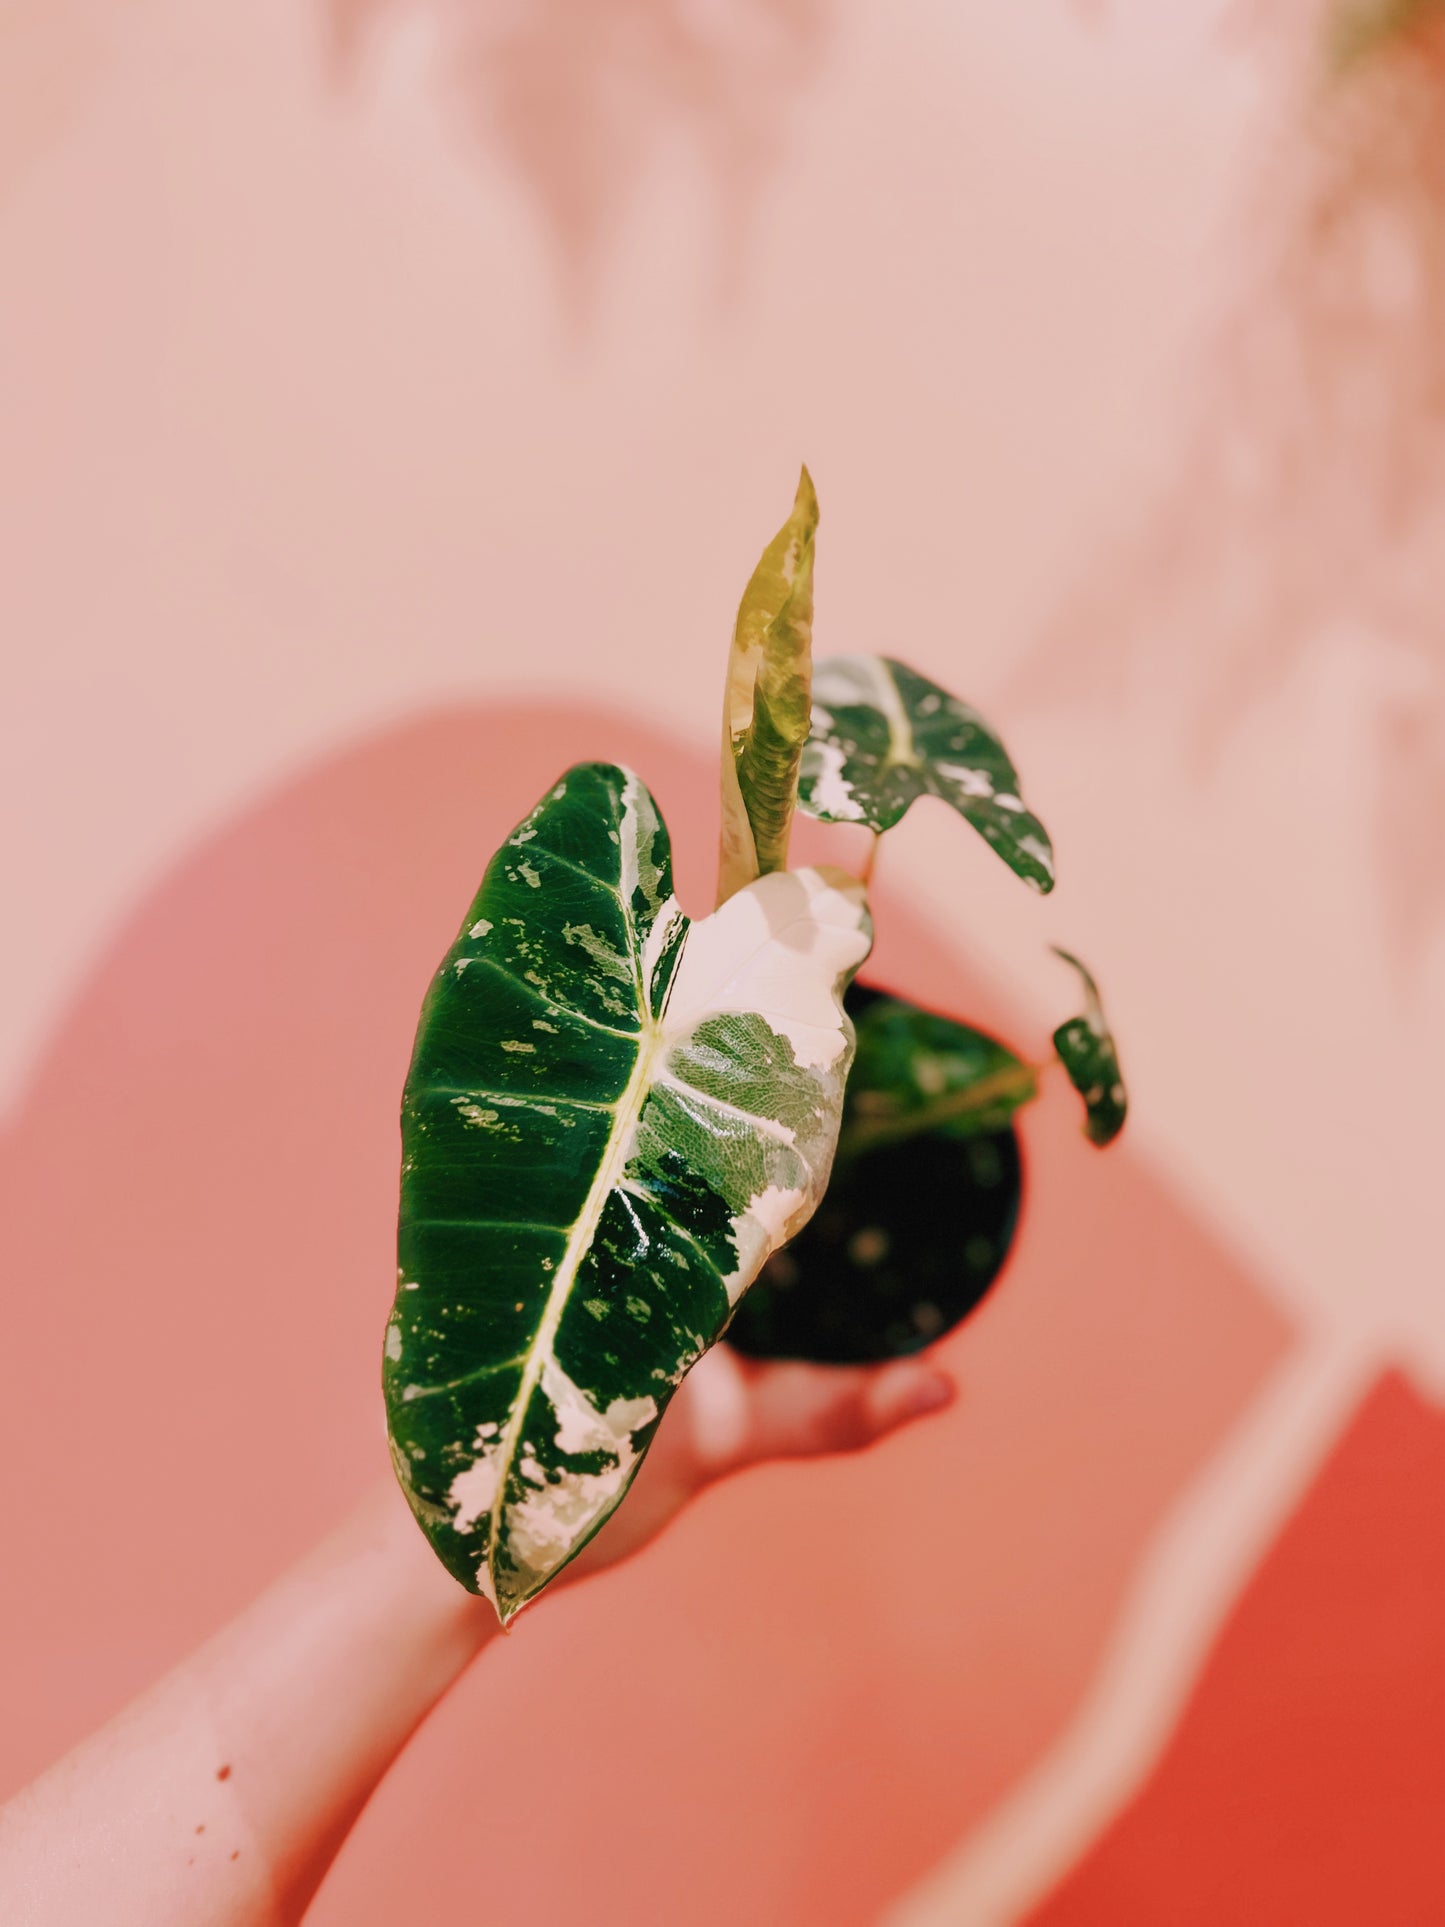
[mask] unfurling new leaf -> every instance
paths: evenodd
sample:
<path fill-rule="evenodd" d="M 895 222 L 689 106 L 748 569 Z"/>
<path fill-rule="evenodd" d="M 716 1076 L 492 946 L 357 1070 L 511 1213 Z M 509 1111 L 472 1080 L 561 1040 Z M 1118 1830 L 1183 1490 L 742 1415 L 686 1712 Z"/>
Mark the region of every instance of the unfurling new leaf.
<path fill-rule="evenodd" d="M 803 870 L 760 877 L 707 918 L 691 923 L 673 897 L 668 836 L 646 787 L 622 768 L 592 763 L 567 772 L 500 849 L 425 1001 L 403 1102 L 403 1164 L 398 1291 L 387 1332 L 384 1376 L 394 1463 L 413 1510 L 448 1570 L 508 1619 L 577 1554 L 622 1499 L 676 1385 L 721 1332 L 763 1260 L 807 1219 L 828 1181 L 854 1039 L 841 994 L 872 940 L 861 887 L 838 871 Z"/>
<path fill-rule="evenodd" d="M 1127 1098 L 1115 1043 L 1107 1025 L 1095 981 L 1085 966 L 1071 954 L 1055 946 L 1055 954 L 1077 971 L 1084 985 L 1085 1013 L 1064 1023 L 1052 1035 L 1058 1057 L 1085 1103 L 1085 1132 L 1091 1141 L 1102 1148 L 1119 1135 L 1127 1114 Z"/>
<path fill-rule="evenodd" d="M 736 619 L 725 693 L 722 751 L 722 816 L 718 892 L 719 904 L 758 876 L 785 868 L 801 758 L 810 727 L 813 554 L 819 507 L 807 468 L 803 468 L 792 513 L 766 549 L 745 590 Z"/>
<path fill-rule="evenodd" d="M 798 807 L 825 822 L 856 822 L 879 834 L 895 825 L 919 796 L 938 796 L 965 817 L 1016 874 L 1042 894 L 1054 887 L 1054 861 L 1047 831 L 1021 800 L 1018 774 L 997 736 L 977 712 L 934 683 L 888 657 L 833 657 L 816 665 L 811 732 L 802 763 Z"/>

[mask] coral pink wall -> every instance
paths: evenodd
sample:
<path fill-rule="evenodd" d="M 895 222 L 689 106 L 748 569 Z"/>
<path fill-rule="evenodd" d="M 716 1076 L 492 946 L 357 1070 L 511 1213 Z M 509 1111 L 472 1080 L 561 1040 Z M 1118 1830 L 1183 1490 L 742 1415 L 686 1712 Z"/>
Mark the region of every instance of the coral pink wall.
<path fill-rule="evenodd" d="M 1295 281 L 1263 273 L 1319 193 L 1289 36 L 1221 34 L 1212 5 L 683 0 L 274 0 L 199 10 L 176 0 L 15 0 L 0 12 L 0 616 L 10 697 L 0 717 L 9 925 L 0 971 L 0 1079 L 13 1110 L 4 1178 L 13 1270 L 7 1531 L 5 1778 L 17 1781 L 176 1655 L 340 1510 L 380 1449 L 372 1357 L 389 1268 L 394 1098 L 420 987 L 492 840 L 568 755 L 623 750 L 642 760 L 695 852 L 705 849 L 720 650 L 739 583 L 807 458 L 821 487 L 820 647 L 895 650 L 976 699 L 1002 723 L 1061 851 L 1061 890 L 1043 907 L 1012 887 L 944 814 L 919 811 L 887 853 L 898 970 L 1039 1035 L 1068 994 L 1044 946 L 1065 939 L 1095 963 L 1119 1020 L 1137 1105 L 1128 1148 L 1093 1165 L 1065 1113 L 1036 1120 L 1032 1241 L 988 1313 L 951 1345 L 966 1391 L 956 1416 L 853 1467 L 769 1474 L 715 1497 L 648 1564 L 526 1626 L 429 1727 L 347 1851 L 317 1918 L 398 1919 L 403 1861 L 424 1845 L 432 1918 L 453 1917 L 484 1853 L 501 1911 L 545 1865 L 547 1917 L 704 1919 L 699 1903 L 784 1921 L 1022 1919 L 1166 1761 L 1158 1786 L 1047 1917 L 1096 1920 L 1188 1805 L 1170 1739 L 1197 1683 L 1261 1776 L 1287 1769 L 1237 1723 L 1269 1650 L 1251 1583 L 1328 1615 L 1280 1532 L 1303 1497 L 1363 1533 L 1339 1482 L 1430 1461 L 1445 1370 L 1436 1081 L 1445 1064 L 1445 666 L 1430 616 L 1445 586 L 1367 496 L 1383 467 L 1310 440 L 1320 348 Z M 1363 1590 L 1314 1648 L 1314 1714 L 1343 1736 L 1352 1702 L 1328 1684 L 1351 1653 L 1427 1708 L 1445 1656 L 1427 1634 L 1395 1657 Z M 626 1754 L 635 1720 L 664 1801 L 643 1829 L 567 1738 L 572 1705 Z M 560 1783 L 553 1814 L 485 1780 L 487 1733 Z M 1402 1531 L 1360 1565 L 1407 1603 L 1420 1579 Z M 1259 382 L 1258 313 L 1283 316 L 1287 381 Z M 1351 1841 L 1362 1880 L 1387 1841 L 1366 1824 Z M 855 1544 L 859 1516 L 893 1520 L 887 1543 Z"/>

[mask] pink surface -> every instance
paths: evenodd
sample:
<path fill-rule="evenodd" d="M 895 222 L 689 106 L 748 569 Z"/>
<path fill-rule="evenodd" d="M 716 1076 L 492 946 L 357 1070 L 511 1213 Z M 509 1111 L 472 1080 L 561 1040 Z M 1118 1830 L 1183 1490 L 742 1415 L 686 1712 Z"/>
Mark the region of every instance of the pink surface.
<path fill-rule="evenodd" d="M 1445 1614 L 1445 1418 L 1391 1373 L 1373 1387 L 1301 1508 L 1261 1566 L 1220 1639 L 1160 1769 L 1114 1827 L 1031 1921 L 1031 1927 L 1102 1927 L 1167 1920 L 1172 1927 L 1213 1927 L 1222 1920 L 1349 1927 L 1368 1920 L 1396 1927 L 1433 1927 L 1445 1917 Z"/>
<path fill-rule="evenodd" d="M 883 880 L 920 920 L 893 924 L 879 967 L 988 1014 L 1059 1012 L 1058 938 L 1096 966 L 1123 1040 L 1135 1111 L 1123 1150 L 1091 1161 L 1063 1109 L 1030 1120 L 1031 1230 L 1004 1289 L 954 1346 L 967 1396 L 947 1422 L 858 1466 L 772 1472 L 715 1497 L 641 1569 L 535 1617 L 423 1735 L 352 1844 L 319 1911 L 336 1923 L 473 1918 L 481 1888 L 514 1910 L 615 1919 L 735 1908 L 791 1925 L 860 1918 L 968 1830 L 1076 1707 L 1142 1548 L 1162 1553 L 1169 1584 L 1126 1656 L 1179 1650 L 1201 1591 L 1216 1628 L 1380 1368 L 1399 1369 L 1424 1407 L 1445 1394 L 1439 1072 L 1445 1061 L 1445 482 L 1444 13 L 1426 15 L 1359 86 L 1321 87 L 1322 1 L 1218 1 L 518 0 L 0 0 L 1 821 L 10 829 L 0 970 L 0 1098 L 19 1100 L 0 1175 L 8 1239 L 0 1779 L 13 1784 L 178 1654 L 331 1520 L 381 1461 L 376 1345 L 390 1283 L 396 1098 L 420 992 L 491 844 L 569 753 L 623 748 L 656 774 L 702 897 L 713 836 L 706 770 L 671 744 L 711 750 L 727 613 L 805 455 L 820 486 L 819 650 L 897 650 L 1000 724 L 1060 849 L 1061 891 L 1039 907 L 946 817 L 919 809 L 886 852 Z M 1435 1568 L 1339 1502 L 1366 1542 L 1242 1646 L 1216 1730 L 1259 1765 L 1265 1806 L 1283 1776 L 1349 1801 L 1328 1712 L 1380 1683 L 1376 1628 Z M 1150 1693 L 1114 1675 L 1063 1813 L 1022 1839 L 1023 1881 L 1110 1820 L 1110 1759 L 1153 1760 Z M 1133 1864 L 1229 1859 L 1229 1815 L 1173 1758 L 1169 1818 L 1130 1818 Z M 1287 1325 L 1290 1362 L 1348 1366 L 1274 1464 L 1219 1450 L 1245 1399 L 1274 1416 Z M 1294 1764 L 1255 1742 L 1281 1645 L 1311 1658 Z M 1349 1448 L 1378 1502 L 1410 1474 L 1418 1426 L 1369 1423 Z M 1433 1658 L 1402 1646 L 1387 1690 L 1428 1704 Z M 1234 1477 L 1201 1548 L 1186 1481 Z M 636 704 L 664 743 L 580 712 Z M 487 1747 L 500 1734 L 518 1771 L 499 1785 Z"/>
<path fill-rule="evenodd" d="M 323 1924 L 470 1918 L 483 1891 L 489 1913 L 591 1920 L 863 1922 L 945 1850 L 1058 1729 L 1085 1684 L 1136 1554 L 1161 1511 L 1281 1355 L 1287 1335 L 1240 1270 L 1125 1149 L 1099 1161 L 1063 1102 L 1043 1106 L 1026 1131 L 1033 1212 L 1017 1259 L 983 1314 L 945 1347 L 965 1390 L 956 1413 L 857 1462 L 760 1473 L 710 1498 L 644 1563 L 530 1615 L 425 1728 L 364 1818 L 314 1911 Z M 8 1462 L 25 1469 L 4 1500 L 11 1582 L 0 1604 L 4 1782 L 15 1785 L 185 1650 L 335 1518 L 384 1462 L 377 1351 L 392 1280 L 397 1098 L 420 994 L 495 843 L 567 761 L 617 755 L 646 771 L 672 826 L 685 901 L 707 896 L 715 821 L 711 766 L 629 725 L 578 711 L 503 707 L 424 718 L 320 767 L 205 844 L 148 899 L 98 966 L 48 1055 L 7 1150 L 4 1205 L 14 1270 L 11 1392 L 0 1415 Z M 883 890 L 877 976 L 1013 1032 L 1004 1001 Z"/>

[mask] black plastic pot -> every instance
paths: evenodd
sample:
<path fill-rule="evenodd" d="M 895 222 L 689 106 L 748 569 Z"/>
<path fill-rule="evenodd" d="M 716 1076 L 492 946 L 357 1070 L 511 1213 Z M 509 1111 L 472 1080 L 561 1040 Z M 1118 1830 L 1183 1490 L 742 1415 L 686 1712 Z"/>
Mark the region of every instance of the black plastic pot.
<path fill-rule="evenodd" d="M 790 1245 L 772 1257 L 739 1306 L 726 1338 L 740 1352 L 753 1357 L 799 1359 L 838 1364 L 878 1361 L 917 1352 L 952 1330 L 980 1304 L 999 1276 L 1014 1239 L 1022 1205 L 1024 1160 L 1012 1126 L 970 1137 L 923 1135 L 860 1153 L 838 1168 L 817 1214 Z M 854 984 L 845 1002 L 855 1018 L 883 991 Z"/>

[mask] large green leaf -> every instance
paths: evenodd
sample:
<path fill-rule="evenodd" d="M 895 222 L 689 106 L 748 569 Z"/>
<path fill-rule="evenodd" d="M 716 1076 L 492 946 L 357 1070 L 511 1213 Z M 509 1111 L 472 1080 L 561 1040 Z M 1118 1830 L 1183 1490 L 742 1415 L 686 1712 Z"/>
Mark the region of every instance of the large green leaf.
<path fill-rule="evenodd" d="M 823 1202 L 792 1242 L 767 1260 L 728 1331 L 728 1342 L 750 1355 L 842 1363 L 881 1359 L 916 1351 L 948 1331 L 977 1306 L 997 1276 L 1013 1240 L 1020 1202 L 1021 1160 L 1010 1117 L 1034 1087 L 1032 1072 L 1006 1046 L 965 1025 L 854 983 L 845 1001 L 857 1024 L 857 1053 L 849 1079 L 839 1151 Z"/>
<path fill-rule="evenodd" d="M 690 925 L 672 895 L 669 841 L 648 790 L 624 769 L 586 764 L 567 772 L 500 849 L 427 996 L 404 1096 L 399 1288 L 386 1336 L 385 1383 L 395 1465 L 414 1511 L 450 1572 L 509 1618 L 570 1560 L 621 1500 L 676 1384 L 720 1333 L 763 1259 L 810 1215 L 827 1181 L 854 1039 L 841 991 L 871 941 L 861 887 L 840 872 L 803 870 L 760 877 L 711 916 Z"/>
<path fill-rule="evenodd" d="M 833 657 L 817 664 L 813 676 L 812 731 L 802 759 L 799 807 L 824 821 L 861 823 L 878 834 L 894 826 L 919 796 L 934 795 L 958 810 L 983 836 L 1009 867 L 1032 887 L 1046 894 L 1054 884 L 1054 861 L 1047 832 L 1021 800 L 1018 775 L 1000 740 L 977 712 L 929 680 L 888 657 Z"/>
<path fill-rule="evenodd" d="M 800 765 L 810 726 L 813 555 L 819 508 L 811 478 L 804 466 L 791 515 L 767 547 L 746 588 L 736 618 L 725 690 L 722 754 L 722 814 L 718 894 L 719 903 L 757 876 L 785 868 Z"/>
<path fill-rule="evenodd" d="M 1054 1047 L 1070 1079 L 1085 1101 L 1085 1133 L 1093 1143 L 1103 1148 L 1121 1132 L 1127 1115 L 1127 1098 L 1115 1042 L 1108 1027 L 1095 981 L 1086 967 L 1068 952 L 1055 947 L 1055 954 L 1079 973 L 1085 990 L 1085 1014 L 1065 1022 L 1053 1034 Z"/>

